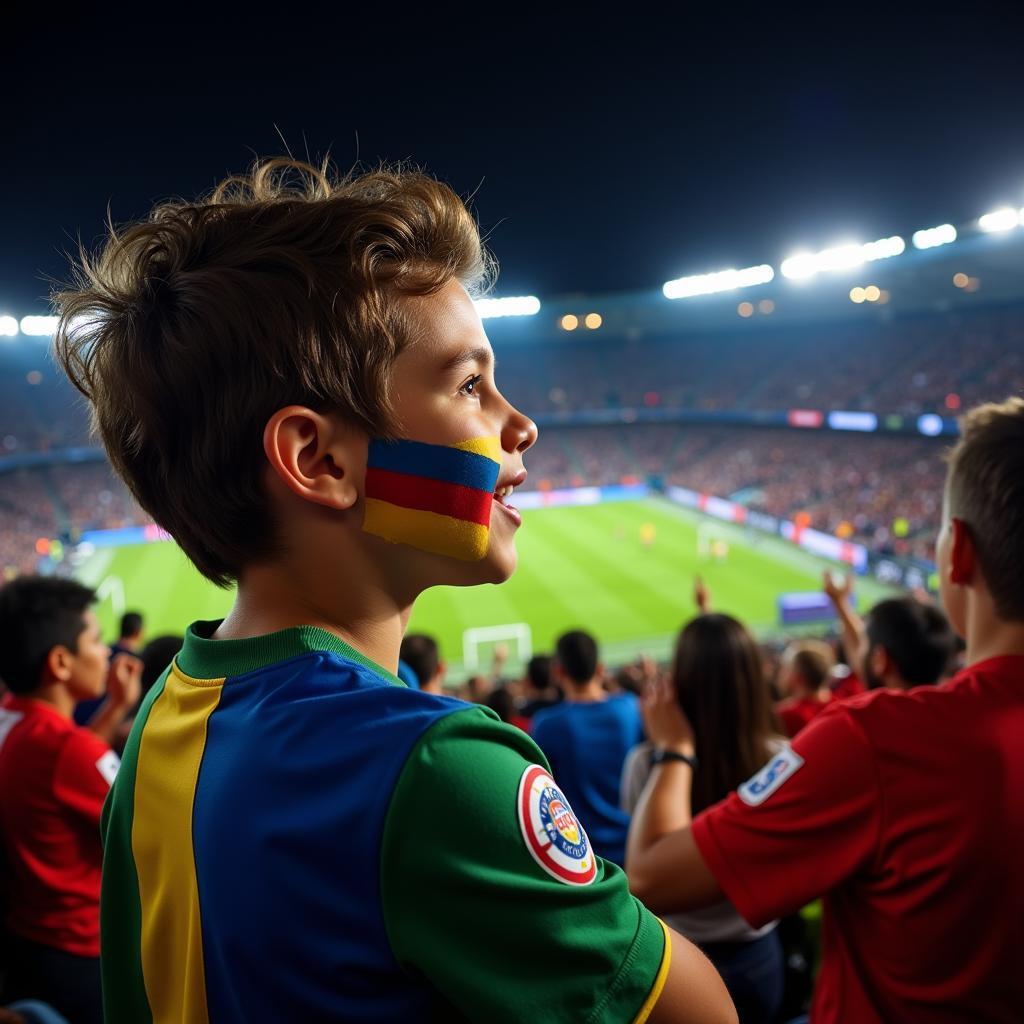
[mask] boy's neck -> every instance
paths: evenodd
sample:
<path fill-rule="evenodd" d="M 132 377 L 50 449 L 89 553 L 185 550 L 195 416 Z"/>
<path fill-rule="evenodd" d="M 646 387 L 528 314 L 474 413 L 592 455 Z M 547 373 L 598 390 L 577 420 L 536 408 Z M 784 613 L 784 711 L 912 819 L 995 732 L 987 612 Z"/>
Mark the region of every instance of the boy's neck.
<path fill-rule="evenodd" d="M 319 627 L 339 637 L 373 662 L 394 673 L 398 666 L 400 644 L 412 609 L 411 602 L 404 606 L 386 597 L 382 592 L 369 593 L 361 588 L 358 594 L 340 587 L 333 578 L 324 587 L 324 575 L 308 583 L 294 573 L 273 567 L 258 567 L 249 570 L 239 582 L 234 606 L 214 634 L 214 639 L 245 639 L 304 625 Z M 330 589 L 329 599 L 324 591 Z"/>
<path fill-rule="evenodd" d="M 569 702 L 593 702 L 606 700 L 608 695 L 599 679 L 595 678 L 582 685 L 573 685 L 566 689 L 565 697 Z"/>
<path fill-rule="evenodd" d="M 976 605 L 968 617 L 966 632 L 967 648 L 965 654 L 965 665 L 970 666 L 994 658 L 1004 656 L 1024 656 L 1024 622 L 1003 620 L 990 614 L 980 614 Z"/>
<path fill-rule="evenodd" d="M 51 683 L 44 683 L 35 690 L 23 695 L 24 697 L 44 703 L 53 708 L 63 717 L 69 720 L 73 718 L 74 709 L 77 703 L 63 684 L 53 682 Z"/>

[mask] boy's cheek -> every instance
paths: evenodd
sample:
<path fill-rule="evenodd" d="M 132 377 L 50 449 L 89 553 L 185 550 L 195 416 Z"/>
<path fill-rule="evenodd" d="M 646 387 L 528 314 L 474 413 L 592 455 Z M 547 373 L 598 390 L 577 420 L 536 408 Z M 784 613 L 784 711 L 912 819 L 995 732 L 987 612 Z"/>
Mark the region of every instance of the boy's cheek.
<path fill-rule="evenodd" d="M 498 437 L 473 438 L 453 445 L 436 445 L 407 439 L 370 441 L 364 485 L 363 531 L 393 543 L 406 544 L 420 550 L 468 562 L 478 562 L 487 557 L 490 545 L 490 523 L 493 494 L 500 470 L 501 449 Z"/>

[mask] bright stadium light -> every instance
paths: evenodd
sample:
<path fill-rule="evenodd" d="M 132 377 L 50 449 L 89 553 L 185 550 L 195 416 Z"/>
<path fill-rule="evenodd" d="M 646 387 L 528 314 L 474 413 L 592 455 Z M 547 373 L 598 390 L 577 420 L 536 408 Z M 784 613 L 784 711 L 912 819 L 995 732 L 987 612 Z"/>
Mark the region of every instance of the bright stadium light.
<path fill-rule="evenodd" d="M 904 240 L 898 236 L 892 236 L 863 244 L 851 243 L 828 248 L 815 253 L 803 252 L 795 254 L 782 262 L 781 270 L 785 277 L 795 280 L 804 280 L 822 272 L 855 268 L 866 262 L 893 257 L 904 252 L 906 246 Z"/>
<path fill-rule="evenodd" d="M 534 296 L 517 296 L 519 297 L 487 298 L 476 300 L 474 304 L 479 314 L 482 319 L 536 315 L 540 311 L 541 305 L 540 300 Z"/>
<path fill-rule="evenodd" d="M 987 213 L 979 218 L 978 227 L 983 231 L 989 233 L 1008 231 L 1018 226 L 1021 222 L 1021 212 L 1013 208 L 1005 207 Z"/>
<path fill-rule="evenodd" d="M 767 264 L 740 269 L 729 269 L 717 272 L 685 277 L 668 281 L 663 286 L 663 294 L 670 299 L 677 299 L 716 293 L 764 284 L 773 280 L 775 275 L 772 267 Z"/>
<path fill-rule="evenodd" d="M 16 337 L 19 332 L 19 325 L 18 321 L 15 317 L 7 315 L 0 315 L 0 337 Z"/>
<path fill-rule="evenodd" d="M 57 316 L 24 316 L 20 322 L 20 328 L 22 333 L 29 336 L 52 336 L 56 331 L 59 320 Z"/>
<path fill-rule="evenodd" d="M 922 250 L 952 243 L 957 239 L 957 230 L 952 224 L 944 224 L 931 228 L 918 230 L 912 234 L 912 241 L 915 248 Z"/>

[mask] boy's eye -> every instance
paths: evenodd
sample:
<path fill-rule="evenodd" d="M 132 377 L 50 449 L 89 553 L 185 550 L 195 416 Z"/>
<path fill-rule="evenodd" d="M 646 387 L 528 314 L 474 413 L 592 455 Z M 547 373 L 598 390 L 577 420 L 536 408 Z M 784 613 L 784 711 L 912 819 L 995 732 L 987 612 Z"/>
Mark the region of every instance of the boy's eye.
<path fill-rule="evenodd" d="M 469 395 L 475 394 L 478 386 L 482 381 L 483 379 L 482 375 L 475 375 L 468 380 L 461 386 L 460 391 Z"/>

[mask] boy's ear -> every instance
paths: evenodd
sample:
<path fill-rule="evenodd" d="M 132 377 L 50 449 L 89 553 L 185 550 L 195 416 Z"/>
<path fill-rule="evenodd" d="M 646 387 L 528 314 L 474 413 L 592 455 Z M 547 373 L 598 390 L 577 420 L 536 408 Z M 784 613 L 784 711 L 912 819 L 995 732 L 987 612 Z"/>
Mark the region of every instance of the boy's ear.
<path fill-rule="evenodd" d="M 871 650 L 869 668 L 876 679 L 882 679 L 887 675 L 890 669 L 890 661 L 887 650 L 881 645 L 877 645 Z"/>
<path fill-rule="evenodd" d="M 331 416 L 319 413 L 302 406 L 289 406 L 276 411 L 267 422 L 263 436 L 264 451 L 276 475 L 291 492 L 306 500 L 338 510 L 350 509 L 360 496 L 357 482 L 365 468 L 367 441 L 357 431 Z"/>
<path fill-rule="evenodd" d="M 39 682 L 67 682 L 71 677 L 73 669 L 72 662 L 73 656 L 70 650 L 64 645 L 55 645 L 48 653 L 44 662 L 44 678 Z"/>
<path fill-rule="evenodd" d="M 975 543 L 968 527 L 961 519 L 953 518 L 951 522 L 952 537 L 950 551 L 950 583 L 964 585 L 970 584 L 974 580 L 977 558 Z"/>

